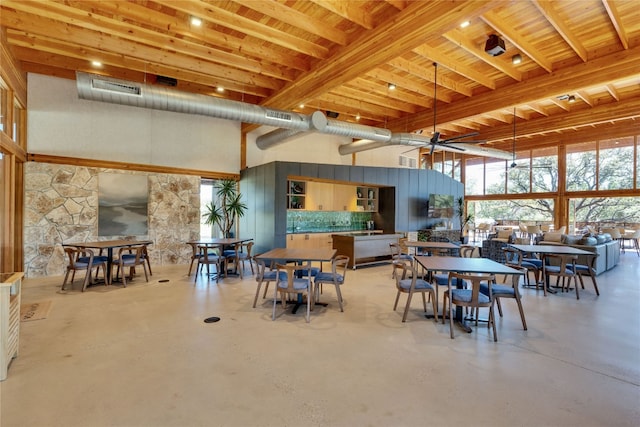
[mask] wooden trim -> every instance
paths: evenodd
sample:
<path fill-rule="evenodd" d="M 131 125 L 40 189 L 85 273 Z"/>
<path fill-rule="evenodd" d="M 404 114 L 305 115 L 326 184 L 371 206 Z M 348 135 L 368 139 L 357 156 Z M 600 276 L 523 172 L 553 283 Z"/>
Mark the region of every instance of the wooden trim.
<path fill-rule="evenodd" d="M 50 155 L 33 153 L 27 153 L 27 160 L 37 162 L 57 164 L 64 164 L 78 166 L 127 170 L 157 173 L 163 173 L 185 175 L 193 175 L 208 179 L 231 179 L 239 181 L 241 175 L 237 174 L 190 169 L 151 165 L 99 160 Z"/>
<path fill-rule="evenodd" d="M 13 94 L 26 109 L 27 104 L 27 84 L 26 73 L 23 72 L 17 64 L 16 60 L 8 49 L 8 45 L 6 37 L 6 30 L 3 26 L 0 30 L 0 64 L 3 64 L 0 68 L 0 76 L 8 87 L 14 92 Z M 11 103 L 13 106 L 13 98 Z"/>

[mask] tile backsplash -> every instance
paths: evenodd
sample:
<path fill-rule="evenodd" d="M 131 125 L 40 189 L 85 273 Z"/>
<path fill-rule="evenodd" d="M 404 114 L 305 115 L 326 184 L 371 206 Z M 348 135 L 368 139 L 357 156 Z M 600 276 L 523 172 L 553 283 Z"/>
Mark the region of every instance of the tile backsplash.
<path fill-rule="evenodd" d="M 315 211 L 289 210 L 287 213 L 287 233 L 324 232 L 346 231 L 359 230 L 365 230 L 367 221 L 372 220 L 374 215 L 370 212 L 355 212 L 347 211 L 343 212 L 329 211 Z"/>

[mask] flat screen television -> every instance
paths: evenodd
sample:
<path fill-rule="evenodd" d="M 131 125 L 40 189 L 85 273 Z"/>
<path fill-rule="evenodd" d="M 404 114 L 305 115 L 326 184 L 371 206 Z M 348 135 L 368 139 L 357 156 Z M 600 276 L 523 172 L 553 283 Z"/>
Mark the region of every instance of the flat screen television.
<path fill-rule="evenodd" d="M 454 199 L 452 195 L 438 194 L 430 194 L 429 199 L 427 213 L 427 217 L 432 218 L 453 218 L 453 211 Z"/>

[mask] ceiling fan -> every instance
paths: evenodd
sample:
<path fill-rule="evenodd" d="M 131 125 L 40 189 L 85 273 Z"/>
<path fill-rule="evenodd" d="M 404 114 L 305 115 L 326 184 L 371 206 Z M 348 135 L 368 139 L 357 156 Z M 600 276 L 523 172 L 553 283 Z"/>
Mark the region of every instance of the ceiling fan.
<path fill-rule="evenodd" d="M 440 133 L 436 131 L 437 115 L 437 76 L 438 64 L 434 61 L 434 91 L 433 114 L 433 134 L 429 142 L 430 148 L 430 154 L 431 156 L 437 146 L 443 147 L 445 146 L 460 151 L 466 151 L 465 148 L 456 146 L 451 144 L 464 143 L 483 143 L 487 141 L 458 141 L 466 138 L 478 135 L 478 132 L 474 132 L 463 135 L 453 137 L 444 139 L 440 139 Z"/>

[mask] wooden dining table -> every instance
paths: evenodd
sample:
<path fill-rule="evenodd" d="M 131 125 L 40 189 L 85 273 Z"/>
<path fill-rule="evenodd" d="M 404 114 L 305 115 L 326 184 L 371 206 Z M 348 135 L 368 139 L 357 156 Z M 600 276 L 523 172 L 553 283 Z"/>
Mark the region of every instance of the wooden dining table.
<path fill-rule="evenodd" d="M 511 275 L 516 286 L 519 280 L 519 275 L 525 274 L 521 271 L 510 267 L 487 258 L 468 258 L 440 256 L 436 257 L 426 256 L 416 256 L 415 259 L 427 272 L 434 272 L 438 271 L 443 272 L 474 273 L 501 275 Z M 471 328 L 466 325 L 463 314 L 462 307 L 456 307 L 455 320 L 465 332 L 472 332 Z M 460 287 L 463 286 L 459 281 L 455 286 Z"/>
<path fill-rule="evenodd" d="M 111 283 L 112 279 L 113 250 L 117 248 L 130 247 L 141 245 L 146 245 L 153 244 L 153 241 L 149 240 L 133 240 L 120 239 L 116 240 L 111 240 L 67 243 L 62 245 L 64 247 L 74 247 L 82 249 L 97 249 L 101 251 L 107 249 L 107 270 L 106 274 L 108 283 Z"/>
<path fill-rule="evenodd" d="M 225 247 L 235 247 L 236 245 L 245 243 L 253 240 L 253 238 L 244 238 L 235 237 L 231 238 L 204 238 L 191 240 L 186 242 L 188 244 L 195 247 L 196 252 L 197 250 L 197 246 L 205 246 L 210 248 L 221 247 L 221 254 L 223 253 Z M 237 275 L 237 266 L 235 266 L 235 271 L 227 271 L 227 274 L 232 274 Z"/>
<path fill-rule="evenodd" d="M 545 297 L 547 292 L 556 293 L 556 290 L 551 289 L 550 285 L 546 279 L 546 272 L 545 270 L 546 262 L 545 258 L 549 255 L 573 255 L 577 256 L 581 255 L 588 256 L 596 256 L 596 253 L 566 245 L 542 245 L 520 244 L 509 244 L 509 246 L 523 253 L 532 253 L 540 255 L 540 259 L 542 264 L 542 277 L 544 281 Z"/>
<path fill-rule="evenodd" d="M 281 263 L 294 262 L 301 264 L 308 262 L 329 262 L 335 257 L 337 250 L 329 248 L 274 248 L 264 253 L 257 255 L 256 258 L 268 261 L 273 261 Z M 302 302 L 300 298 L 299 298 L 291 313 L 296 313 L 297 310 Z M 315 301 L 314 304 L 325 306 L 328 304 Z"/>
<path fill-rule="evenodd" d="M 443 251 L 447 251 L 459 250 L 460 246 L 450 242 L 423 241 L 406 241 L 402 243 L 408 247 L 412 247 L 418 249 L 427 249 L 430 253 L 432 250 Z"/>

